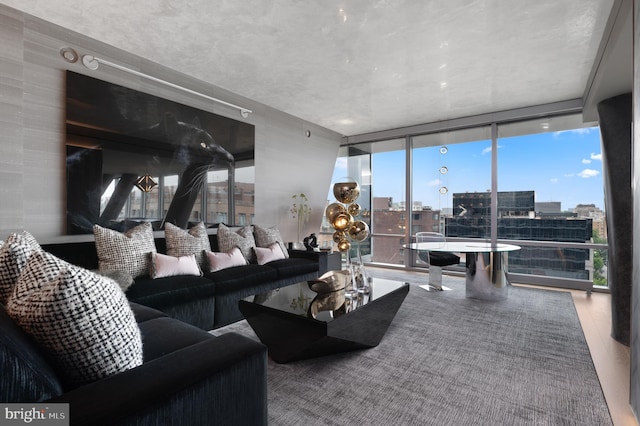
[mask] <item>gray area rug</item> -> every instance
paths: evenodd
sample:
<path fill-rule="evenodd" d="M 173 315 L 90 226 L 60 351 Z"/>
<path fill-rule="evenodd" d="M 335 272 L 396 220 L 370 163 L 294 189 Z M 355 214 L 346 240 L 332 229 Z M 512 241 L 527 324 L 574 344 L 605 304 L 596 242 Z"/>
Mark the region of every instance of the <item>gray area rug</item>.
<path fill-rule="evenodd" d="M 515 287 L 511 287 L 508 301 L 488 302 L 464 298 L 464 280 L 455 279 L 444 282 L 452 291 L 426 291 L 414 285 L 381 343 L 375 348 L 281 365 L 269 360 L 268 373 L 269 424 L 276 425 L 611 425 L 611 419 L 571 297 L 570 293 Z M 245 320 L 215 331 L 217 335 L 231 330 L 257 339 Z"/>

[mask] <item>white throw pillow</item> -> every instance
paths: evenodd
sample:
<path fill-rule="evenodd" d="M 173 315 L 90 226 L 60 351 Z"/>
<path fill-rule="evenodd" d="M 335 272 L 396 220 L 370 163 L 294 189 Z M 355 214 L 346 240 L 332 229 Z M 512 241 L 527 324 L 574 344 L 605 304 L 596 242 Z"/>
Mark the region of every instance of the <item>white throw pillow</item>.
<path fill-rule="evenodd" d="M 9 236 L 0 248 L 0 303 L 5 304 L 10 296 L 23 268 L 25 267 L 32 253 L 41 249 L 35 238 L 26 231 L 20 233 L 14 233 Z"/>
<path fill-rule="evenodd" d="M 156 279 L 171 276 L 186 275 L 203 276 L 202 272 L 193 254 L 185 256 L 178 257 L 166 255 L 159 253 L 152 253 L 152 257 L 151 278 Z"/>
<path fill-rule="evenodd" d="M 150 253 L 156 252 L 154 237 L 151 223 L 147 222 L 139 225 L 124 233 L 94 225 L 94 233 L 100 271 L 118 270 L 128 272 L 134 279 L 138 277 L 150 274 L 150 266 L 151 258 Z"/>
<path fill-rule="evenodd" d="M 14 291 L 7 304 L 7 311 L 17 324 L 33 337 L 45 351 L 60 374 L 72 386 L 78 386 L 141 365 L 143 361 L 142 338 L 133 313 L 123 292 L 114 281 L 63 261 L 44 251 L 37 251 L 32 254 L 17 283 Z"/>
<path fill-rule="evenodd" d="M 206 227 L 203 221 L 191 228 L 187 231 L 168 222 L 165 225 L 165 236 L 167 251 L 168 255 L 177 257 L 186 256 L 191 254 L 195 255 L 198 264 L 203 268 L 206 260 L 204 254 L 205 251 L 211 251 L 211 247 Z"/>
<path fill-rule="evenodd" d="M 265 248 L 268 247 L 275 242 L 279 244 L 284 254 L 285 258 L 289 257 L 288 251 L 279 230 L 275 227 L 271 228 L 265 228 L 258 225 L 254 225 L 254 234 L 255 238 L 256 246 Z"/>
<path fill-rule="evenodd" d="M 250 226 L 246 226 L 235 232 L 223 224 L 220 224 L 217 233 L 218 247 L 221 252 L 230 252 L 234 247 L 238 247 L 247 261 L 250 263 L 255 263 L 255 257 L 253 249 L 256 246 L 252 230 Z"/>
<path fill-rule="evenodd" d="M 263 265 L 270 262 L 277 260 L 285 259 L 285 256 L 279 244 L 276 242 L 267 247 L 268 248 L 257 247 L 254 249 L 256 253 L 257 261 L 259 265 Z"/>
<path fill-rule="evenodd" d="M 216 272 L 225 269 L 237 266 L 242 266 L 247 264 L 246 260 L 238 247 L 235 247 L 227 253 L 214 252 L 208 251 L 207 256 L 209 264 L 209 272 Z"/>

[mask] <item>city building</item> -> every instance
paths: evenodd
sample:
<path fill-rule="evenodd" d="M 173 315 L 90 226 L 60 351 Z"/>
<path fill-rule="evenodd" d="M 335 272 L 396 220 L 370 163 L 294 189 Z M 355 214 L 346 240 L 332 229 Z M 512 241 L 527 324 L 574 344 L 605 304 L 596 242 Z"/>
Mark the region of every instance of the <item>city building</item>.
<path fill-rule="evenodd" d="M 549 213 L 542 217 L 535 215 L 536 207 L 534 191 L 513 191 L 511 192 L 498 192 L 497 198 L 498 214 L 498 226 L 497 235 L 498 239 L 517 240 L 576 242 L 581 243 L 590 242 L 592 237 L 592 219 L 561 218 L 551 216 L 555 213 Z M 561 276 L 566 278 L 589 279 L 592 275 L 591 249 L 564 248 L 559 256 L 559 249 L 540 247 L 525 247 L 509 255 L 509 267 L 511 272 L 539 275 Z M 484 192 L 480 193 L 453 193 L 454 216 L 445 218 L 445 235 L 449 237 L 476 238 L 490 239 L 491 201 L 491 193 Z"/>

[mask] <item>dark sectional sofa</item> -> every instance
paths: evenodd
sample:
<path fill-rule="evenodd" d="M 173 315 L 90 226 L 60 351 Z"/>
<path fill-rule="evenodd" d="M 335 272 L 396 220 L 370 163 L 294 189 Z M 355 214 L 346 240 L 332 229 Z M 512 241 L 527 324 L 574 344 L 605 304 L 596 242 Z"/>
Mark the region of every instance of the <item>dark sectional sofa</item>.
<path fill-rule="evenodd" d="M 129 301 L 137 303 L 160 310 L 169 316 L 207 330 L 217 328 L 244 318 L 238 309 L 238 303 L 240 299 L 295 283 L 317 278 L 325 272 L 327 267 L 326 253 L 292 250 L 289 258 L 271 262 L 264 265 L 248 264 L 211 273 L 206 271 L 204 276 L 177 276 L 154 279 L 147 277 L 138 277 L 125 293 Z M 44 244 L 42 248 L 54 255 L 71 263 L 92 270 L 98 269 L 98 258 L 94 241 Z M 164 237 L 155 237 L 156 250 L 160 253 L 166 253 L 166 245 Z M 213 252 L 218 250 L 216 234 L 210 234 L 209 238 Z"/>
<path fill-rule="evenodd" d="M 0 368 L 2 372 L 2 385 L 0 389 L 0 402 L 14 402 L 27 409 L 37 402 L 43 407 L 51 403 L 68 403 L 71 425 L 255 425 L 267 425 L 267 386 L 266 379 L 267 355 L 265 345 L 240 335 L 229 333 L 216 337 L 205 331 L 169 317 L 161 312 L 135 303 L 130 303 L 143 338 L 144 363 L 140 366 L 75 388 L 68 388 L 44 355 L 38 344 L 7 315 L 4 305 L 0 304 Z"/>
<path fill-rule="evenodd" d="M 169 424 L 192 425 L 216 424 L 225 425 L 267 425 L 267 350 L 263 344 L 238 334 L 228 333 L 216 337 L 206 331 L 243 319 L 237 305 L 240 299 L 290 284 L 316 278 L 330 268 L 339 267 L 339 257 L 333 256 L 330 261 L 327 253 L 291 251 L 289 258 L 273 261 L 264 265 L 250 264 L 225 269 L 202 276 L 176 276 L 154 279 L 147 276 L 139 277 L 124 291 L 142 335 L 143 365 L 75 387 L 65 383 L 39 344 L 8 315 L 4 306 L 0 303 L 0 369 L 1 373 L 0 402 L 31 403 L 69 403 L 71 425 L 164 425 Z M 94 241 L 73 241 L 40 244 L 44 250 L 75 265 L 92 270 L 98 270 L 98 257 Z M 155 237 L 155 243 L 158 253 L 167 253 L 164 237 Z M 216 234 L 208 236 L 213 251 L 218 251 Z"/>

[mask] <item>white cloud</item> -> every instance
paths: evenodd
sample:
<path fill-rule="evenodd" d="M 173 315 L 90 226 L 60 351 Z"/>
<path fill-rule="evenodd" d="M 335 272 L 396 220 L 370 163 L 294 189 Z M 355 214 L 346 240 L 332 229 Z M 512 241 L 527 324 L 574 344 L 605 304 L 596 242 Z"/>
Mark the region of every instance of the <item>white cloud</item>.
<path fill-rule="evenodd" d="M 483 149 L 481 153 L 483 155 L 487 154 L 492 152 L 492 147 L 490 146 L 488 147 Z M 502 148 L 502 146 L 498 145 L 497 147 L 498 149 Z"/>
<path fill-rule="evenodd" d="M 602 155 L 601 153 L 597 154 L 595 153 L 591 153 L 590 158 L 591 160 L 602 161 Z"/>
<path fill-rule="evenodd" d="M 591 162 L 591 160 L 589 159 L 582 159 L 582 164 L 590 164 Z"/>
<path fill-rule="evenodd" d="M 557 178 L 551 178 L 550 181 L 552 183 L 556 183 L 560 180 Z"/>
<path fill-rule="evenodd" d="M 438 179 L 435 179 L 428 182 L 427 183 L 428 186 L 431 187 L 439 186 L 441 183 L 442 182 Z"/>
<path fill-rule="evenodd" d="M 553 133 L 554 137 L 557 137 L 564 133 L 570 133 L 580 135 L 584 135 L 589 134 L 597 130 L 595 126 L 590 128 L 582 128 L 567 130 L 561 131 L 557 131 Z"/>
<path fill-rule="evenodd" d="M 590 169 L 585 169 L 579 173 L 578 174 L 579 177 L 585 178 L 589 178 L 594 177 L 600 174 L 600 172 L 596 170 Z"/>

